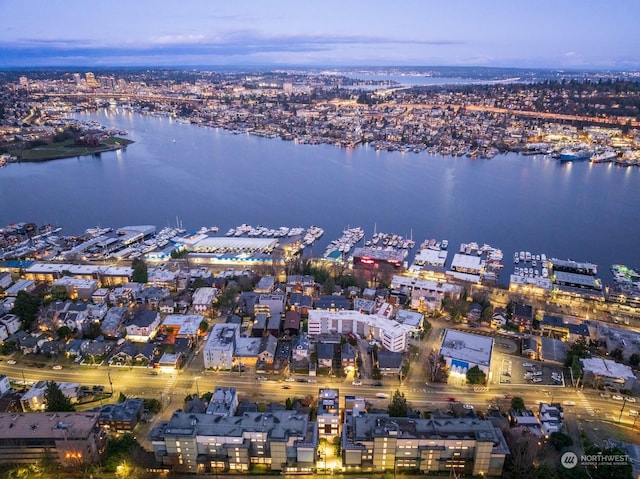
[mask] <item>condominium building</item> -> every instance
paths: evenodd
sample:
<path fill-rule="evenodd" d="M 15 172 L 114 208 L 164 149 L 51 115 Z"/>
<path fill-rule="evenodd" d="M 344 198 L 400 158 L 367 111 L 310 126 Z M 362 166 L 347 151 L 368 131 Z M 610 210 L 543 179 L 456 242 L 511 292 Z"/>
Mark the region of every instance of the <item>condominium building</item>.
<path fill-rule="evenodd" d="M 307 414 L 298 414 L 292 411 L 287 410 L 268 413 L 246 412 L 240 416 L 229 416 L 175 412 L 169 421 L 163 422 L 151 432 L 150 439 L 152 443 L 156 460 L 166 466 L 171 466 L 174 472 L 200 473 L 229 471 L 239 473 L 251 471 L 255 466 L 260 465 L 272 471 L 311 473 L 315 465 L 317 442 L 317 426 L 315 422 L 310 422 Z"/>
<path fill-rule="evenodd" d="M 10 464 L 21 463 L 33 464 L 47 459 L 71 467 L 77 467 L 86 464 L 97 464 L 99 460 L 99 452 L 104 444 L 105 438 L 104 434 L 98 425 L 99 412 L 83 412 L 43 413 L 34 412 L 30 413 L 0 413 L 0 463 Z"/>
<path fill-rule="evenodd" d="M 452 474 L 497 477 L 501 476 L 505 458 L 509 451 L 501 431 L 489 421 L 470 418 L 417 419 L 390 417 L 385 414 L 355 415 L 345 427 L 342 436 L 343 456 L 343 467 L 347 470 L 381 472 L 387 470 L 399 471 L 406 470 L 415 470 L 429 474 Z"/>

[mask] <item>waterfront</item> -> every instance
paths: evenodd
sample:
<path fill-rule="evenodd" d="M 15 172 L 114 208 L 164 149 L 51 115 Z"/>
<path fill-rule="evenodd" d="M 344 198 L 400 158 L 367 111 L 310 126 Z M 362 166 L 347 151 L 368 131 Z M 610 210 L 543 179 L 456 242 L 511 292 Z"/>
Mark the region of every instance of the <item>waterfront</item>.
<path fill-rule="evenodd" d="M 219 226 L 221 233 L 242 223 L 272 227 L 320 225 L 326 234 L 314 247 L 313 254 L 321 256 L 327 244 L 349 226 L 363 226 L 367 238 L 375 230 L 412 236 L 418 245 L 426 238 L 448 239 L 453 252 L 461 242 L 476 241 L 503 249 L 506 259 L 521 250 L 545 252 L 547 256 L 595 262 L 606 285 L 610 280 L 609 265 L 620 262 L 637 268 L 638 257 L 635 241 L 640 232 L 638 217 L 640 170 L 607 164 L 574 163 L 562 164 L 547 156 L 498 155 L 491 160 L 474 160 L 466 157 L 452 158 L 435 155 L 377 151 L 372 148 L 343 149 L 328 145 L 311 146 L 200 127 L 165 118 L 107 110 L 77 117 L 95 120 L 106 126 L 126 130 L 134 144 L 124 150 L 88 157 L 67 159 L 35 164 L 11 164 L 0 171 L 0 225 L 23 221 L 61 225 L 65 234 L 79 233 L 95 225 L 117 227 L 132 224 L 174 225 L 178 216 L 185 229 L 195 230 L 202 226 Z M 509 264 L 500 282 L 508 281 Z"/>

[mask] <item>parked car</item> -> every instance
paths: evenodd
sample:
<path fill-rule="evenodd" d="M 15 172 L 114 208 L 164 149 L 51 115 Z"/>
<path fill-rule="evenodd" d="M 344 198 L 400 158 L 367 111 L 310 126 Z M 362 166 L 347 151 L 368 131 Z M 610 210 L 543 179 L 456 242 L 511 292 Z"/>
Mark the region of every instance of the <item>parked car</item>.
<path fill-rule="evenodd" d="M 291 377 L 287 377 L 285 380 L 285 381 L 290 382 L 294 382 L 295 380 L 295 378 Z"/>
<path fill-rule="evenodd" d="M 612 399 L 621 401 L 624 400 L 623 396 L 622 396 L 618 394 L 611 395 Z"/>
<path fill-rule="evenodd" d="M 533 367 L 533 364 L 529 362 L 525 362 L 521 365 L 524 367 Z"/>
<path fill-rule="evenodd" d="M 259 376 L 257 379 L 257 380 L 262 381 L 266 381 L 267 379 L 267 377 L 265 376 Z"/>
<path fill-rule="evenodd" d="M 362 385 L 362 381 L 358 380 L 352 382 L 352 385 L 357 386 L 358 386 Z"/>
<path fill-rule="evenodd" d="M 462 408 L 469 410 L 473 410 L 474 408 L 474 406 L 469 404 L 463 404 Z"/>
<path fill-rule="evenodd" d="M 383 385 L 384 384 L 380 381 L 378 381 L 373 383 L 373 386 L 378 387 L 382 387 Z"/>
<path fill-rule="evenodd" d="M 16 363 L 16 361 L 12 359 L 8 360 L 7 363 L 11 365 L 15 365 Z"/>
<path fill-rule="evenodd" d="M 51 368 L 54 370 L 60 370 L 64 368 L 60 365 L 55 365 Z"/>
<path fill-rule="evenodd" d="M 625 398 L 627 402 L 635 403 L 636 402 L 636 398 L 634 397 L 628 396 Z"/>

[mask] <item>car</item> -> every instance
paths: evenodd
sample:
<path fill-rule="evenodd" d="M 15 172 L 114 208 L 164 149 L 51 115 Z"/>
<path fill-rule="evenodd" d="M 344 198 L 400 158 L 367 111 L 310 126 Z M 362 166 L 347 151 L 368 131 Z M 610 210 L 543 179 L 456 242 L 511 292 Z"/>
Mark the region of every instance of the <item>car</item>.
<path fill-rule="evenodd" d="M 535 377 L 530 380 L 534 383 L 537 383 L 542 382 L 542 378 L 536 377 Z"/>
<path fill-rule="evenodd" d="M 627 402 L 635 403 L 637 398 L 628 396 L 625 398 Z"/>
<path fill-rule="evenodd" d="M 534 377 L 535 376 L 541 376 L 543 375 L 542 371 L 536 371 L 532 373 Z"/>
<path fill-rule="evenodd" d="M 11 365 L 15 365 L 16 363 L 16 361 L 12 359 L 8 360 L 7 363 Z"/>
<path fill-rule="evenodd" d="M 284 380 L 287 382 L 292 382 L 296 381 L 295 378 L 291 377 L 288 377 Z"/>
<path fill-rule="evenodd" d="M 265 376 L 261 376 L 257 377 L 257 380 L 262 381 L 266 381 L 267 379 L 267 377 Z"/>
<path fill-rule="evenodd" d="M 378 381 L 373 383 L 373 386 L 378 387 L 382 387 L 383 385 L 384 384 L 380 381 Z"/>
<path fill-rule="evenodd" d="M 624 400 L 623 396 L 616 394 L 615 394 L 611 396 L 612 399 L 621 401 Z"/>
<path fill-rule="evenodd" d="M 384 393 L 376 393 L 376 398 L 384 399 L 388 398 L 388 394 Z"/>
<path fill-rule="evenodd" d="M 455 402 L 458 400 L 454 397 L 450 397 L 446 399 L 448 400 L 447 401 L 451 402 Z"/>
<path fill-rule="evenodd" d="M 462 408 L 469 410 L 473 410 L 474 408 L 474 406 L 469 404 L 463 404 Z"/>
<path fill-rule="evenodd" d="M 525 362 L 521 365 L 524 367 L 533 367 L 533 364 L 529 362 Z"/>
<path fill-rule="evenodd" d="M 306 381 L 308 380 L 304 378 L 301 378 L 297 379 L 297 382 L 304 383 L 308 382 Z"/>
<path fill-rule="evenodd" d="M 54 370 L 60 370 L 64 368 L 60 365 L 55 365 L 51 368 Z"/>
<path fill-rule="evenodd" d="M 358 386 L 362 385 L 362 381 L 358 380 L 352 382 L 352 385 L 357 386 Z"/>
<path fill-rule="evenodd" d="M 283 384 L 282 389 L 291 389 L 291 386 L 289 385 L 284 385 Z"/>
<path fill-rule="evenodd" d="M 608 393 L 606 393 L 602 392 L 601 394 L 600 392 L 600 397 L 605 398 L 609 398 L 612 396 Z"/>

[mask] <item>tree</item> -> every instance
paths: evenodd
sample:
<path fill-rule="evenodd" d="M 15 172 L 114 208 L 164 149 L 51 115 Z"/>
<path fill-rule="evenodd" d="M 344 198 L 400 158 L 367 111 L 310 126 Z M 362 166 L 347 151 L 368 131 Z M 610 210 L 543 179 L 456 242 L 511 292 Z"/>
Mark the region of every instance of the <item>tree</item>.
<path fill-rule="evenodd" d="M 324 282 L 323 287 L 323 293 L 329 295 L 333 294 L 335 291 L 336 284 L 333 278 L 330 277 Z"/>
<path fill-rule="evenodd" d="M 484 372 L 476 365 L 471 368 L 467 371 L 466 378 L 468 384 L 481 385 L 486 385 L 486 376 Z"/>
<path fill-rule="evenodd" d="M 12 312 L 22 320 L 24 324 L 24 329 L 28 331 L 37 318 L 38 312 L 42 302 L 41 298 L 31 295 L 24 291 L 20 291 L 17 295 Z"/>
<path fill-rule="evenodd" d="M 538 450 L 538 439 L 526 429 L 518 428 L 505 430 L 504 436 L 510 451 L 505 462 L 505 467 L 503 476 L 515 479 L 528 479 L 533 477 L 534 470 L 533 463 Z"/>
<path fill-rule="evenodd" d="M 65 287 L 61 285 L 56 285 L 51 287 L 50 292 L 51 300 L 54 301 L 65 301 L 69 299 L 69 295 Z"/>
<path fill-rule="evenodd" d="M 388 413 L 390 417 L 408 417 L 408 408 L 406 399 L 403 393 L 398 390 L 397 389 L 394 393 L 390 403 L 388 407 Z"/>
<path fill-rule="evenodd" d="M 74 407 L 71 403 L 70 399 L 62 393 L 61 389 L 55 381 L 48 381 L 44 396 L 46 404 L 46 412 L 64 412 L 75 411 Z"/>
<path fill-rule="evenodd" d="M 199 331 L 204 334 L 208 330 L 209 326 L 209 325 L 206 320 L 202 320 L 199 325 Z"/>
<path fill-rule="evenodd" d="M 630 356 L 629 360 L 629 364 L 632 366 L 637 367 L 639 364 L 640 366 L 640 354 L 638 353 L 634 353 Z"/>
<path fill-rule="evenodd" d="M 67 326 L 62 326 L 57 330 L 57 334 L 59 338 L 66 339 L 73 337 L 73 331 Z"/>
<path fill-rule="evenodd" d="M 550 434 L 549 439 L 549 444 L 553 447 L 558 451 L 560 451 L 565 448 L 570 447 L 573 443 L 572 438 L 566 434 L 559 431 L 557 431 Z"/>
<path fill-rule="evenodd" d="M 142 259 L 137 258 L 132 261 L 132 266 L 133 270 L 132 279 L 133 282 L 142 283 L 148 283 L 148 272 L 146 263 Z"/>
<path fill-rule="evenodd" d="M 511 409 L 516 410 L 524 410 L 526 409 L 524 401 L 522 397 L 516 396 L 511 399 Z"/>

